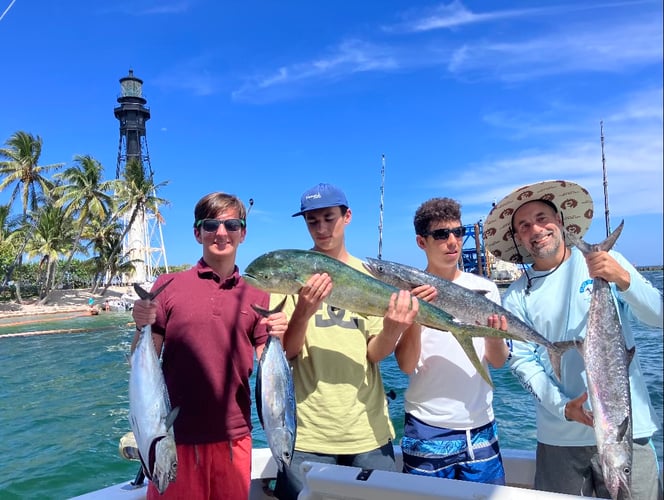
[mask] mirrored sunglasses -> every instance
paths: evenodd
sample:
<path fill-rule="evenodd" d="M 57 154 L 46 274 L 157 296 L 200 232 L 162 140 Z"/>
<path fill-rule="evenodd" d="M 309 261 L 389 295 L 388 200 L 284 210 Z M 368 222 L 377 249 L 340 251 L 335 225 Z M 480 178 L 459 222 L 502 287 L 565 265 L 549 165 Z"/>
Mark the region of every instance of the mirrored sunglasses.
<path fill-rule="evenodd" d="M 216 233 L 222 223 L 227 232 L 232 232 L 241 230 L 246 224 L 244 219 L 233 218 L 224 220 L 216 219 L 204 219 L 196 221 L 195 227 L 200 228 L 204 231 L 210 233 Z"/>
<path fill-rule="evenodd" d="M 466 233 L 466 228 L 463 226 L 459 226 L 454 228 L 442 228 L 427 232 L 421 236 L 432 236 L 434 240 L 447 240 L 452 233 L 457 239 L 463 237 Z"/>

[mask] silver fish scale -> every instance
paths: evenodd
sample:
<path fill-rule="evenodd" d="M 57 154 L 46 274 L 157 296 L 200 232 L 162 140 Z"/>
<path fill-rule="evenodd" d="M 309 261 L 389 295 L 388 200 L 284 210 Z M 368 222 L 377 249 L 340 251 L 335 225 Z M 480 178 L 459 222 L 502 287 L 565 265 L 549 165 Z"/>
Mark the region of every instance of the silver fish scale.
<path fill-rule="evenodd" d="M 583 355 L 588 384 L 588 391 L 593 413 L 593 424 L 602 470 L 606 485 L 613 499 L 631 498 L 631 471 L 633 446 L 631 396 L 629 381 L 629 361 L 622 329 L 615 302 L 609 283 L 602 278 L 596 276 L 593 280 L 593 287 L 586 328 L 586 335 L 583 345 Z M 603 243 L 591 245 L 573 234 L 567 233 L 567 237 L 584 255 L 597 251 L 608 251 L 613 245 L 622 231 L 624 221 Z"/>
<path fill-rule="evenodd" d="M 612 493 L 617 490 L 619 478 L 625 477 L 624 470 L 631 470 L 632 438 L 631 396 L 630 391 L 627 355 L 619 319 L 608 283 L 602 279 L 594 278 L 593 289 L 584 347 L 584 359 L 587 374 L 589 393 L 593 412 L 595 435 L 605 477 L 609 476 L 606 484 L 615 483 Z"/>
<path fill-rule="evenodd" d="M 171 407 L 163 374 L 153 343 L 150 326 L 145 326 L 141 333 L 134 352 L 130 358 L 129 395 L 130 406 L 129 417 L 131 428 L 134 434 L 146 473 L 162 493 L 169 483 L 175 479 L 177 460 L 173 428 L 166 428 L 166 418 L 171 411 Z M 160 439 L 156 446 L 154 467 L 149 471 L 150 448 L 155 439 Z"/>
<path fill-rule="evenodd" d="M 279 339 L 271 336 L 269 337 L 259 363 L 257 378 L 257 396 L 260 400 L 259 416 L 265 432 L 268 445 L 280 469 L 285 466 L 289 466 L 293 453 L 296 436 L 296 410 L 295 391 L 290 367 Z"/>

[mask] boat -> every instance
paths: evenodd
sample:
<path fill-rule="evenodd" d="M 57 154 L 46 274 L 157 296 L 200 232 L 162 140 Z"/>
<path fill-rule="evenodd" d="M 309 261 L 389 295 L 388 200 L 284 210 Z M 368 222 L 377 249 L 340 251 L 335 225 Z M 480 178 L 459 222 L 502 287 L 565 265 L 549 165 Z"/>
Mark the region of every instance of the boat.
<path fill-rule="evenodd" d="M 508 486 L 501 486 L 447 479 L 425 477 L 397 472 L 390 472 L 308 462 L 304 462 L 305 478 L 305 487 L 298 498 L 302 500 L 378 500 L 426 500 L 431 499 L 454 500 L 477 500 L 481 499 L 502 500 L 562 500 L 582 497 L 532 490 L 535 470 L 535 451 L 504 449 L 502 453 Z M 249 500 L 271 500 L 275 499 L 270 488 L 272 481 L 276 478 L 277 466 L 268 448 L 255 448 L 252 453 L 252 470 Z M 131 480 L 75 497 L 76 500 L 141 500 L 146 497 L 147 481 L 135 486 Z M 395 446 L 398 470 L 402 467 L 400 447 Z"/>

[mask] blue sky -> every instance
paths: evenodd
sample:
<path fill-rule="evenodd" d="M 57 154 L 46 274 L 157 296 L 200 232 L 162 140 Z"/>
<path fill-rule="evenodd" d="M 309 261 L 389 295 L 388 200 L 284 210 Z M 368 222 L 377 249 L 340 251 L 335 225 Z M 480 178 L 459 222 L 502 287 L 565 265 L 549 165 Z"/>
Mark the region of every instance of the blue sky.
<path fill-rule="evenodd" d="M 146 135 L 156 182 L 169 181 L 160 194 L 172 203 L 162 209 L 168 264 L 194 263 L 202 252 L 192 237 L 193 205 L 207 192 L 221 190 L 255 202 L 249 217 L 247 238 L 237 258 L 241 269 L 263 252 L 279 248 L 310 248 L 310 240 L 302 219 L 294 217 L 302 191 L 319 182 L 332 182 L 345 190 L 354 215 L 346 234 L 348 249 L 360 259 L 378 253 L 382 154 L 385 158 L 382 258 L 420 266 L 426 261 L 414 241 L 412 214 L 423 201 L 434 196 L 449 196 L 462 202 L 465 224 L 484 219 L 494 202 L 521 185 L 552 178 L 579 182 L 591 192 L 595 202 L 595 220 L 585 240 L 598 243 L 605 235 L 600 124 L 603 120 L 611 225 L 626 224 L 616 248 L 637 265 L 662 264 L 663 190 L 662 1 L 447 1 L 223 2 L 208 0 L 122 0 L 104 1 L 0 0 L 0 37 L 3 65 L 0 143 L 21 129 L 43 137 L 42 164 L 71 161 L 76 154 L 90 154 L 101 162 L 109 179 L 115 176 L 120 126 L 113 114 L 121 78 L 132 68 L 140 79 L 152 114 Z"/>

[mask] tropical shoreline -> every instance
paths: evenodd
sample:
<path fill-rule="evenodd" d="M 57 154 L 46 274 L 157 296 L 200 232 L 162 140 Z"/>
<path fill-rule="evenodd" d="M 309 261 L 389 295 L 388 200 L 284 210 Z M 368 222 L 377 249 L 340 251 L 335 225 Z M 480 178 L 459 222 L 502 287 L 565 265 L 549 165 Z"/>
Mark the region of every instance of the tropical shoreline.
<path fill-rule="evenodd" d="M 38 300 L 33 298 L 25 300 L 22 304 L 13 301 L 0 303 L 0 319 L 13 318 L 20 318 L 26 316 L 36 316 L 66 313 L 90 313 L 89 299 L 93 297 L 94 303 L 100 314 L 104 313 L 104 304 L 105 300 L 119 299 L 124 295 L 132 291 L 127 287 L 109 287 L 105 294 L 92 293 L 90 288 L 81 289 L 59 290 L 52 291 L 48 302 L 42 305 L 38 305 Z"/>

